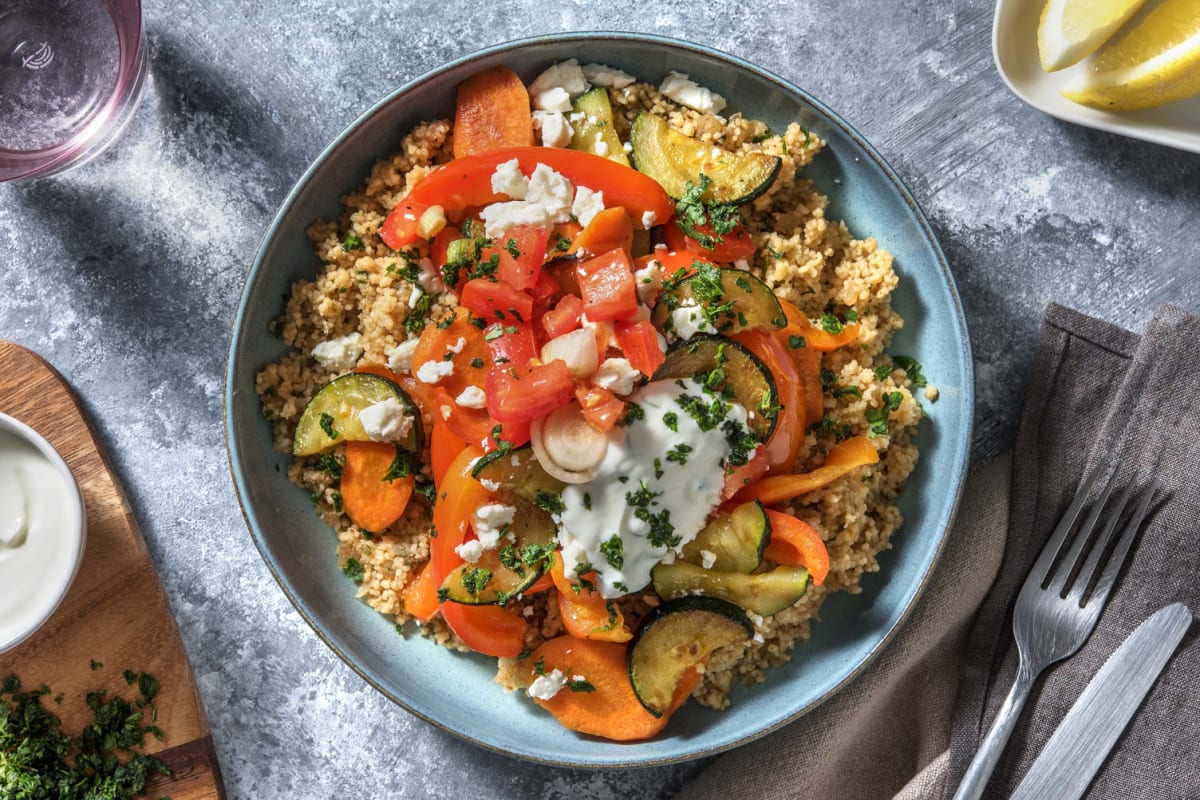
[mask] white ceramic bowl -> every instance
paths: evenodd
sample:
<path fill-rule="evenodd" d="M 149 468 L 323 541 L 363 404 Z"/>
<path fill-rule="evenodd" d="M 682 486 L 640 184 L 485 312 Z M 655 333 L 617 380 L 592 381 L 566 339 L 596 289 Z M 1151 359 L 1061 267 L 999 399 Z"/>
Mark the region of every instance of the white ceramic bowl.
<path fill-rule="evenodd" d="M 54 447 L 39 433 L 27 425 L 0 412 L 0 431 L 9 433 L 33 446 L 66 484 L 66 498 L 64 506 L 60 511 L 64 524 L 64 546 L 60 557 L 68 562 L 65 569 L 57 569 L 52 579 L 40 588 L 36 594 L 28 599 L 28 605 L 18 624 L 10 629 L 0 625 L 0 654 L 11 650 L 31 636 L 48 621 L 63 601 L 75 579 L 82 561 L 86 542 L 86 517 L 82 495 L 71 471 Z"/>

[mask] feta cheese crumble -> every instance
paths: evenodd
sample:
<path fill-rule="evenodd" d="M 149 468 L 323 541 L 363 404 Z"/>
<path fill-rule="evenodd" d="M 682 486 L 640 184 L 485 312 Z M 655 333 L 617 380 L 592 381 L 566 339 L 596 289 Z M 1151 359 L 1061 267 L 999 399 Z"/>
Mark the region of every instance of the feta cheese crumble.
<path fill-rule="evenodd" d="M 572 214 L 578 219 L 579 223 L 585 227 L 592 221 L 597 214 L 604 210 L 603 192 L 594 191 L 584 186 L 577 186 L 572 207 Z"/>
<path fill-rule="evenodd" d="M 412 416 L 406 413 L 405 407 L 395 397 L 390 397 L 362 409 L 359 413 L 359 420 L 370 440 L 388 442 L 400 440 L 405 437 L 412 431 L 414 420 Z"/>
<path fill-rule="evenodd" d="M 485 234 L 497 239 L 508 229 L 517 225 L 527 225 L 535 227 L 549 227 L 555 223 L 569 221 L 574 195 L 573 187 L 566 178 L 544 164 L 537 164 L 529 178 L 526 196 L 521 199 L 494 203 L 483 208 L 479 214 L 485 223 Z"/>
<path fill-rule="evenodd" d="M 641 374 L 637 369 L 633 368 L 629 360 L 624 358 L 609 358 L 600 364 L 593 376 L 593 382 L 598 386 L 609 390 L 619 395 L 627 395 L 632 393 Z"/>
<path fill-rule="evenodd" d="M 486 396 L 483 390 L 476 386 L 467 386 L 455 399 L 455 403 L 460 407 L 478 409 L 486 408 Z"/>
<path fill-rule="evenodd" d="M 621 89 L 635 82 L 635 78 L 621 70 L 601 63 L 594 63 L 581 66 L 582 72 L 588 82 L 595 86 L 611 87 Z"/>
<path fill-rule="evenodd" d="M 564 114 L 557 110 L 551 111 L 538 110 L 533 113 L 534 124 L 540 131 L 543 147 L 563 148 L 569 145 L 574 134 L 574 129 Z"/>
<path fill-rule="evenodd" d="M 516 511 L 515 507 L 498 503 L 491 503 L 478 507 L 472 516 L 471 525 L 483 548 L 488 549 L 496 549 L 499 544 L 503 529 L 511 524 Z"/>
<path fill-rule="evenodd" d="M 347 335 L 319 343 L 312 349 L 311 354 L 321 366 L 332 372 L 347 372 L 354 368 L 358 360 L 363 354 L 365 350 L 361 343 L 361 334 L 355 332 Z"/>
<path fill-rule="evenodd" d="M 565 687 L 567 682 L 564 673 L 559 669 L 555 669 L 550 672 L 537 676 L 528 688 L 527 693 L 531 698 L 549 701 L 560 691 Z"/>
<path fill-rule="evenodd" d="M 699 85 L 690 79 L 688 75 L 672 71 L 664 78 L 658 90 L 664 95 L 673 100 L 703 113 L 711 113 L 716 114 L 723 110 L 727 104 L 725 99 L 706 88 Z"/>
<path fill-rule="evenodd" d="M 416 376 L 421 382 L 429 384 L 435 384 L 454 373 L 455 367 L 453 361 L 440 360 L 436 361 L 431 360 L 424 363 L 417 370 Z"/>
<path fill-rule="evenodd" d="M 386 351 L 387 365 L 390 370 L 398 373 L 403 372 L 411 374 L 413 354 L 419 342 L 419 338 L 411 338 Z"/>

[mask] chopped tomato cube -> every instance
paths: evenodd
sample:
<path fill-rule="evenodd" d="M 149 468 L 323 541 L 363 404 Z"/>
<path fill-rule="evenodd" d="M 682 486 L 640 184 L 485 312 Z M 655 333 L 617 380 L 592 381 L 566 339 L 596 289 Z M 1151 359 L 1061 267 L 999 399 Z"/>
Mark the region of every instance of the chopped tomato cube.
<path fill-rule="evenodd" d="M 538 272 L 537 280 L 533 286 L 528 289 L 536 305 L 547 306 L 559 292 L 559 284 L 549 272 L 543 269 Z"/>
<path fill-rule="evenodd" d="M 696 239 L 683 232 L 677 224 L 664 225 L 664 241 L 670 249 L 676 251 L 685 251 L 715 262 L 728 263 L 752 258 L 756 250 L 755 244 L 743 225 L 739 223 L 733 230 L 719 237 L 723 240 L 712 248 L 707 248 Z M 714 236 L 712 225 L 706 224 L 697 227 L 698 231 L 709 236 Z"/>
<path fill-rule="evenodd" d="M 627 253 L 620 247 L 577 265 L 576 272 L 583 301 L 584 311 L 590 320 L 622 320 L 633 316 L 637 311 L 638 300 L 631 262 Z"/>
<path fill-rule="evenodd" d="M 460 297 L 460 303 L 478 317 L 488 320 L 516 321 L 521 322 L 532 317 L 533 301 L 529 294 L 502 282 L 493 281 L 483 278 L 477 278 L 469 281 L 463 286 Z"/>
<path fill-rule="evenodd" d="M 498 257 L 497 278 L 516 289 L 527 290 L 534 286 L 537 282 L 545 256 L 549 232 L 544 228 L 525 226 L 516 226 L 505 232 L 497 241 L 495 245 L 483 250 L 481 257 L 486 262 L 494 252 Z"/>
<path fill-rule="evenodd" d="M 602 431 L 608 431 L 621 419 L 625 412 L 626 403 L 618 398 L 608 389 L 588 384 L 577 387 L 576 396 L 582 413 L 586 421 L 596 429 Z"/>
<path fill-rule="evenodd" d="M 419 238 L 418 229 L 418 224 L 422 215 L 429 208 L 429 204 L 422 203 L 411 199 L 401 201 L 386 217 L 380 231 L 380 237 L 388 247 L 394 250 L 399 250 L 413 243 Z"/>
<path fill-rule="evenodd" d="M 499 368 L 509 368 L 513 367 L 524 368 L 538 353 L 532 323 L 528 322 L 505 322 L 491 325 L 483 334 L 488 346 L 493 363 Z"/>
<path fill-rule="evenodd" d="M 580 327 L 583 308 L 583 302 L 577 295 L 568 294 L 563 296 L 555 307 L 544 314 L 541 321 L 548 337 L 552 339 L 576 329 Z"/>
<path fill-rule="evenodd" d="M 617 322 L 613 325 L 614 333 L 618 346 L 635 369 L 647 376 L 652 376 L 665 360 L 665 354 L 660 344 L 657 331 L 648 320 L 633 322 Z"/>
<path fill-rule="evenodd" d="M 564 361 L 556 360 L 545 364 L 536 364 L 522 368 L 502 366 L 495 367 L 489 372 L 486 385 L 488 411 L 495 420 L 505 423 L 515 423 L 526 422 L 546 415 L 570 401 L 574 395 L 574 382 Z"/>

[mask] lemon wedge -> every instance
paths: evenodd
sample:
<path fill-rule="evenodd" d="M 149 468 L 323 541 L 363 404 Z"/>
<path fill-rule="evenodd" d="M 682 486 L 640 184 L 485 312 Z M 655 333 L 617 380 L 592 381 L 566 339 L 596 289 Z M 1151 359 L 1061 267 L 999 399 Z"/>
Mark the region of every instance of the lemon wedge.
<path fill-rule="evenodd" d="M 1042 66 L 1047 71 L 1057 71 L 1075 64 L 1094 51 L 1138 11 L 1146 0 L 1046 0 L 1038 30 L 1038 46 Z"/>
<path fill-rule="evenodd" d="M 1092 58 L 1087 70 L 1077 76 L 1060 92 L 1072 101 L 1103 110 L 1124 111 L 1149 108 L 1200 94 L 1200 4 L 1195 0 L 1165 0 L 1132 30 L 1102 47 Z"/>

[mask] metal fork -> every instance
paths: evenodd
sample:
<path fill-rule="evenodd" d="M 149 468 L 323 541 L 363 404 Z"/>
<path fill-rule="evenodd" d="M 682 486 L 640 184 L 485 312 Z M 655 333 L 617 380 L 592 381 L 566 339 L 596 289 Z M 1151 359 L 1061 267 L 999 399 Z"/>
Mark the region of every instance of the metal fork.
<path fill-rule="evenodd" d="M 1146 514 L 1155 489 L 1155 480 L 1150 484 L 1106 562 L 1100 563 L 1110 544 L 1119 521 L 1133 494 L 1132 485 L 1126 489 L 1109 515 L 1106 526 L 1080 568 L 1076 568 L 1115 486 L 1115 469 L 1063 557 L 1059 557 L 1084 504 L 1105 466 L 1101 464 L 1087 476 L 1024 582 L 1014 608 L 1013 630 L 1020 657 L 1016 679 L 956 792 L 953 800 L 974 800 L 981 797 L 1038 676 L 1051 664 L 1074 654 L 1091 634 Z M 1100 569 L 1104 568 L 1090 593 L 1086 589 Z"/>

